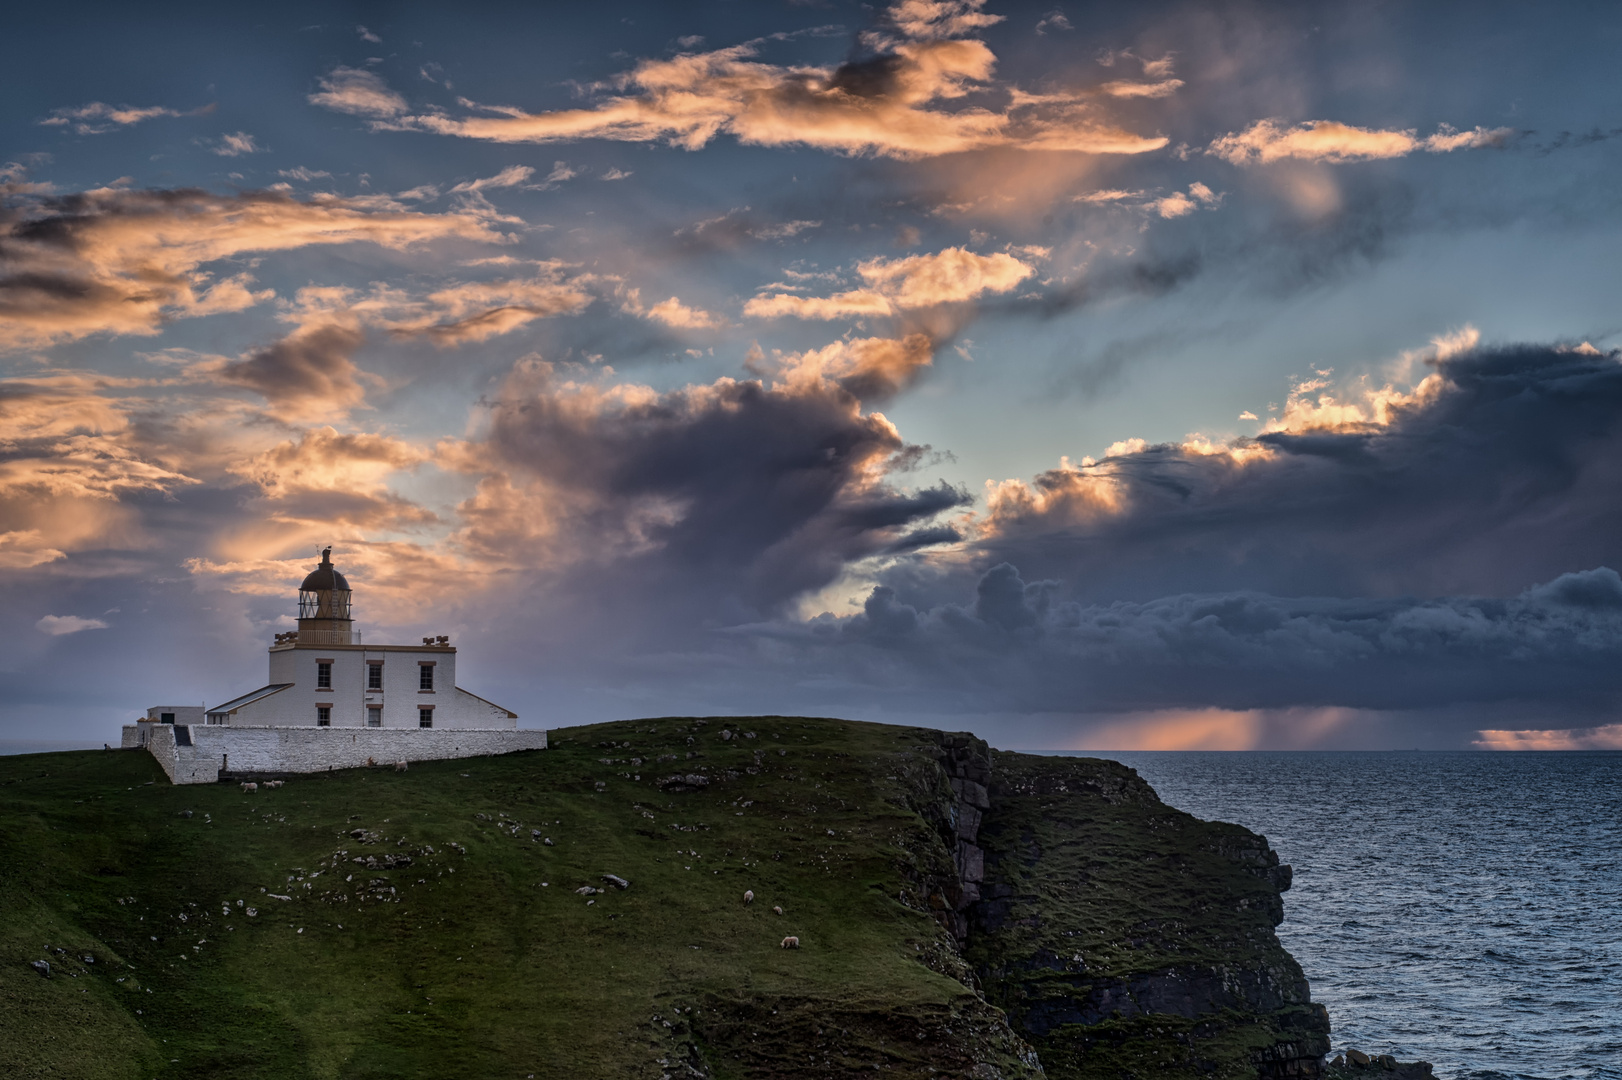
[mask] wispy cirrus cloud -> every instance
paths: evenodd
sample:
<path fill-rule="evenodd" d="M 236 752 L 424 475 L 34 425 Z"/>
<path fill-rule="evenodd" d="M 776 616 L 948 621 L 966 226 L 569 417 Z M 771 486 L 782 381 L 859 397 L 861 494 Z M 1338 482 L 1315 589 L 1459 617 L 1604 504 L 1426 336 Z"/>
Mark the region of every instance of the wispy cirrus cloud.
<path fill-rule="evenodd" d="M 1398 158 L 1418 151 L 1444 153 L 1464 149 L 1504 146 L 1516 133 L 1514 128 L 1477 128 L 1460 132 L 1446 125 L 1430 136 L 1420 137 L 1414 129 L 1401 130 L 1364 128 L 1328 120 L 1309 121 L 1289 127 L 1274 119 L 1263 119 L 1242 130 L 1214 139 L 1205 152 L 1236 165 L 1257 165 L 1289 160 L 1337 163 Z"/>
<path fill-rule="evenodd" d="M 216 107 L 212 104 L 189 110 L 179 110 L 162 106 L 111 105 L 103 102 L 91 102 L 85 105 L 55 109 L 50 116 L 37 122 L 42 126 L 71 127 L 74 133 L 81 135 L 102 134 L 157 118 L 198 116 L 212 113 Z"/>

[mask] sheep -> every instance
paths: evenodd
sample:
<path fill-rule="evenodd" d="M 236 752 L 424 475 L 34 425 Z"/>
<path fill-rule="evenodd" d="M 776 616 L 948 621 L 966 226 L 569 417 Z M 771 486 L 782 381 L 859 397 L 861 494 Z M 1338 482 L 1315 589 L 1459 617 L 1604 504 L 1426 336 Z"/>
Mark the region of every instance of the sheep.
<path fill-rule="evenodd" d="M 743 894 L 743 901 L 745 905 L 752 904 L 754 897 L 752 890 L 746 890 Z"/>
<path fill-rule="evenodd" d="M 242 792 L 257 792 L 258 788 L 258 784 L 254 782 L 243 782 L 241 786 Z"/>
<path fill-rule="evenodd" d="M 772 909 L 775 914 L 779 916 L 782 916 L 784 912 L 781 906 L 774 906 Z"/>
<path fill-rule="evenodd" d="M 800 946 L 799 937 L 791 935 L 785 937 L 779 946 L 784 949 L 798 949 Z"/>
<path fill-rule="evenodd" d="M 407 771 L 408 765 L 406 761 L 402 760 L 395 763 L 394 768 L 396 772 L 402 772 Z"/>

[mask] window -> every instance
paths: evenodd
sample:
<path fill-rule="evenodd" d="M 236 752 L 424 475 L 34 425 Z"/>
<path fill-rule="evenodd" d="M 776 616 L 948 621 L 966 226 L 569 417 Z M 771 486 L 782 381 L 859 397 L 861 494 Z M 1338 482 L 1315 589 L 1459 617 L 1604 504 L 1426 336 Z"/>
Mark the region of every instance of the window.
<path fill-rule="evenodd" d="M 419 728 L 432 728 L 433 724 L 433 710 L 430 708 L 419 708 Z"/>
<path fill-rule="evenodd" d="M 332 663 L 328 661 L 317 662 L 317 688 L 328 689 L 332 688 Z"/>
<path fill-rule="evenodd" d="M 367 727 L 382 727 L 382 708 L 378 706 L 369 706 L 367 709 Z"/>
<path fill-rule="evenodd" d="M 172 712 L 162 712 L 160 715 L 160 722 L 167 724 L 175 724 L 175 714 Z"/>
<path fill-rule="evenodd" d="M 383 690 L 383 666 L 381 662 L 368 662 L 367 690 Z"/>
<path fill-rule="evenodd" d="M 331 706 L 321 705 L 316 707 L 317 720 L 317 725 L 325 727 L 330 726 L 331 712 Z"/>
<path fill-rule="evenodd" d="M 419 680 L 419 690 L 424 691 L 434 691 L 434 664 L 422 664 L 419 668 L 420 673 Z"/>

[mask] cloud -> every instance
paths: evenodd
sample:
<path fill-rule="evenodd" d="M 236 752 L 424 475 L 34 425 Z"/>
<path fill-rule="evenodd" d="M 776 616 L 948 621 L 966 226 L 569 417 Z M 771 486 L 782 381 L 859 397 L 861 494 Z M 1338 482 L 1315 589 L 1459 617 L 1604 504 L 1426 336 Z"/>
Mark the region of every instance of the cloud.
<path fill-rule="evenodd" d="M 1605 494 L 1620 476 L 1613 462 L 1622 459 L 1622 364 L 1615 354 L 1592 354 L 1561 347 L 1469 348 L 1469 333 L 1439 339 L 1427 360 L 1434 371 L 1408 390 L 1362 380 L 1337 393 L 1324 373 L 1299 382 L 1280 414 L 1258 436 L 1223 443 L 1193 436 L 1178 444 L 1120 446 L 1102 460 L 1066 463 L 1031 480 L 989 486 L 980 547 L 986 560 L 1009 561 L 1040 577 L 1066 580 L 1096 596 L 1204 589 L 1245 589 L 1299 595 L 1506 595 L 1577 566 L 1622 565 L 1622 553 L 1611 538 L 1622 525 L 1622 510 Z"/>
<path fill-rule="evenodd" d="M 1257 593 L 1176 594 L 1145 602 L 1081 603 L 1063 598 L 1061 582 L 1026 580 L 1014 566 L 1002 562 L 981 574 L 969 599 L 922 608 L 906 603 L 887 585 L 873 588 L 858 614 L 744 629 L 741 636 L 769 640 L 771 653 L 788 661 L 776 677 L 845 679 L 888 700 L 913 697 L 918 712 L 938 708 L 1076 713 L 1195 709 L 1208 732 L 1211 710 L 1308 709 L 1408 709 L 1468 702 L 1617 700 L 1622 694 L 1622 675 L 1608 659 L 1622 643 L 1622 578 L 1606 567 L 1569 576 L 1617 590 L 1618 602 L 1601 608 L 1567 604 L 1535 589 L 1507 599 L 1472 597 L 1397 599 L 1287 598 Z M 1187 730 L 1167 734 L 1174 741 L 1188 742 Z M 1232 732 L 1229 715 L 1217 730 Z"/>
<path fill-rule="evenodd" d="M 1622 724 L 1610 724 L 1591 728 L 1559 729 L 1481 730 L 1473 745 L 1484 750 L 1523 751 L 1527 750 L 1558 751 L 1589 750 L 1622 750 Z"/>
<path fill-rule="evenodd" d="M 218 144 L 212 148 L 211 152 L 219 156 L 236 157 L 254 153 L 261 152 L 265 149 L 257 144 L 254 137 L 244 132 L 239 131 L 221 136 Z"/>
<path fill-rule="evenodd" d="M 1061 10 L 1054 10 L 1041 18 L 1036 24 L 1034 33 L 1044 36 L 1049 29 L 1058 30 L 1072 30 L 1073 26 Z"/>
<path fill-rule="evenodd" d="M 495 176 L 460 183 L 450 189 L 451 193 L 477 192 L 488 189 L 506 188 L 518 186 L 527 182 L 535 171 L 532 167 L 517 165 L 507 167 Z M 560 162 L 546 182 L 552 182 L 558 179 L 566 179 L 574 175 Z"/>
<path fill-rule="evenodd" d="M 685 305 L 677 297 L 673 296 L 647 309 L 647 317 L 671 327 L 681 329 L 711 329 L 726 325 L 724 321 L 711 313 Z"/>
<path fill-rule="evenodd" d="M 100 102 L 92 102 L 82 106 L 54 109 L 49 117 L 38 122 L 43 126 L 71 127 L 79 135 L 101 134 L 156 118 L 197 116 L 212 112 L 215 106 L 209 105 L 187 111 L 158 106 L 141 107 L 126 105 L 115 106 Z"/>
<path fill-rule="evenodd" d="M 1160 217 L 1167 219 L 1185 216 L 1202 207 L 1213 208 L 1221 204 L 1222 195 L 1215 193 L 1205 184 L 1195 181 L 1189 188 L 1187 193 L 1175 192 L 1168 196 L 1150 200 L 1148 204 Z"/>
<path fill-rule="evenodd" d="M 901 0 L 889 8 L 887 14 L 898 30 L 909 38 L 923 40 L 958 37 L 979 31 L 1003 21 L 1006 16 L 985 14 L 982 10 L 986 0 Z"/>
<path fill-rule="evenodd" d="M 422 336 L 441 346 L 460 345 L 506 334 L 539 319 L 579 313 L 594 300 L 578 281 L 565 279 L 558 264 L 546 264 L 535 277 L 452 284 L 428 294 L 422 303 L 409 305 L 381 321 L 397 336 Z"/>
<path fill-rule="evenodd" d="M 480 474 L 479 493 L 458 509 L 467 525 L 459 540 L 474 557 L 491 564 L 569 567 L 555 585 L 559 603 L 595 623 L 624 600 L 641 613 L 640 637 L 689 622 L 697 611 L 725 613 L 728 621 L 778 612 L 800 595 L 837 579 L 848 562 L 886 551 L 919 525 L 963 504 L 967 495 L 947 487 L 907 492 L 886 480 L 891 461 L 907 447 L 884 417 L 866 413 L 850 387 L 869 373 L 858 359 L 841 374 L 805 370 L 770 384 L 729 379 L 667 391 L 569 380 L 548 362 L 519 363 L 491 408 L 488 437 L 461 449 L 461 467 Z M 883 366 L 875 346 L 864 354 L 870 367 Z"/>
<path fill-rule="evenodd" d="M 338 68 L 311 101 L 372 120 L 375 128 L 424 130 L 450 136 L 502 143 L 542 143 L 588 139 L 665 143 L 695 151 L 725 132 L 747 145 L 814 147 L 841 154 L 913 159 L 1003 147 L 1102 154 L 1139 154 L 1166 146 L 1165 137 L 1133 134 L 1112 121 L 1090 93 L 1013 94 L 1003 112 L 963 102 L 973 92 L 994 89 L 995 54 L 982 42 L 961 36 L 1002 20 L 979 11 L 980 4 L 908 0 L 889 9 L 889 21 L 901 38 L 882 34 L 872 40 L 875 54 L 834 67 L 780 66 L 758 61 L 761 41 L 643 62 L 599 90 L 610 90 L 592 107 L 533 113 L 512 107 L 462 102 L 469 115 L 409 114 L 403 101 L 370 73 Z"/>
<path fill-rule="evenodd" d="M 1180 79 L 1165 79 L 1152 82 L 1142 82 L 1127 80 L 1117 80 L 1103 84 L 1099 90 L 1112 97 L 1121 98 L 1159 99 L 1173 96 L 1185 83 Z"/>
<path fill-rule="evenodd" d="M 307 100 L 312 104 L 346 114 L 376 119 L 389 119 L 406 113 L 409 107 L 405 99 L 387 86 L 384 80 L 373 72 L 362 69 L 339 66 L 326 76 L 318 80 L 319 90 L 309 95 Z"/>
<path fill-rule="evenodd" d="M 382 43 L 382 38 L 363 25 L 357 25 L 356 32 L 361 39 L 369 43 Z"/>
<path fill-rule="evenodd" d="M 196 190 L 143 191 L 100 189 L 79 194 L 45 198 L 0 217 L 0 348 L 24 348 L 70 341 L 101 333 L 153 335 L 169 320 L 240 310 L 269 299 L 274 293 L 254 290 L 254 277 L 246 270 L 221 278 L 204 267 L 250 253 L 286 251 L 317 245 L 370 243 L 398 251 L 445 238 L 496 244 L 506 239 L 473 213 L 431 215 L 407 211 L 371 212 L 332 198 L 301 202 L 277 193 L 255 192 L 223 197 Z"/>
<path fill-rule="evenodd" d="M 773 318 L 790 315 L 804 319 L 828 319 L 893 314 L 900 311 L 969 301 L 990 293 L 1008 293 L 1035 272 L 1033 267 L 1006 253 L 982 255 L 954 246 L 936 253 L 895 259 L 875 258 L 859 264 L 856 271 L 868 286 L 827 297 L 805 297 L 787 293 L 756 296 L 744 305 L 746 317 Z"/>
<path fill-rule="evenodd" d="M 304 327 L 263 348 L 252 351 L 243 359 L 217 366 L 213 371 L 219 382 L 244 386 L 264 396 L 278 415 L 299 420 L 345 415 L 363 402 L 365 395 L 361 374 L 351 357 L 364 341 L 364 334 L 357 326 L 331 323 Z"/>
<path fill-rule="evenodd" d="M 1462 133 L 1444 124 L 1434 135 L 1420 139 L 1414 131 L 1361 128 L 1329 120 L 1310 121 L 1287 128 L 1275 119 L 1263 119 L 1238 133 L 1231 133 L 1211 141 L 1205 152 L 1236 165 L 1266 164 L 1286 160 L 1314 161 L 1337 163 L 1402 157 L 1419 150 L 1440 153 L 1473 148 L 1503 146 L 1516 132 L 1509 128 L 1488 129 L 1480 127 Z"/>
<path fill-rule="evenodd" d="M 67 635 L 87 630 L 108 628 L 109 624 L 99 619 L 71 616 L 45 615 L 34 625 L 43 633 L 53 636 Z"/>

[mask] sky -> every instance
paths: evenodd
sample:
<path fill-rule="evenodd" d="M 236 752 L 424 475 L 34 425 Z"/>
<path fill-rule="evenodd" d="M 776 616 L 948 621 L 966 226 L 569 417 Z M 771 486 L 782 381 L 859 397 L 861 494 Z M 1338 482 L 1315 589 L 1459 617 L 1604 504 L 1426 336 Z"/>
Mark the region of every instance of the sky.
<path fill-rule="evenodd" d="M 1012 749 L 1577 749 L 1622 747 L 1622 186 L 1621 9 L 1606 5 L 1172 3 L 1025 5 L 988 0 L 902 0 L 889 6 L 832 2 L 545 5 L 36 6 L 8 15 L 0 76 L 0 739 L 107 739 L 152 704 L 216 703 L 263 685 L 269 641 L 294 623 L 297 585 L 327 544 L 354 588 L 358 627 L 371 644 L 449 634 L 465 685 L 541 728 L 658 715 L 802 713 L 970 730 Z"/>

